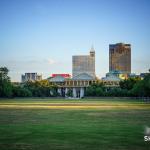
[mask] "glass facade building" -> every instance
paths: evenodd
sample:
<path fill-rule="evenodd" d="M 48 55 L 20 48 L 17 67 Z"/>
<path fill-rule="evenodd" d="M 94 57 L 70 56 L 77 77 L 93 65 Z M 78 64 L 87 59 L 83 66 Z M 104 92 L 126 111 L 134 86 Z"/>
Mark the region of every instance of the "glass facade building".
<path fill-rule="evenodd" d="M 131 46 L 130 44 L 118 43 L 116 44 L 110 44 L 109 47 L 109 72 L 116 71 L 120 71 L 124 73 L 131 73 Z"/>
<path fill-rule="evenodd" d="M 80 74 L 85 73 L 86 73 L 91 76 L 95 78 L 95 52 L 93 48 L 92 48 L 90 52 L 90 55 L 82 55 L 72 56 L 72 76 L 74 77 Z"/>

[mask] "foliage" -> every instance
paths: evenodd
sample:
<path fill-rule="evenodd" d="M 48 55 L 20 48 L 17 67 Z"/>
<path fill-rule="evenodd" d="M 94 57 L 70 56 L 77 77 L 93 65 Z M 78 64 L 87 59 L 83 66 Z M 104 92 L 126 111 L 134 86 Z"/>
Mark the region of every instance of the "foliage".
<path fill-rule="evenodd" d="M 50 92 L 49 96 L 55 97 L 60 95 L 58 93 L 57 90 L 57 86 L 55 85 L 51 86 L 50 85 L 49 94 Z"/>
<path fill-rule="evenodd" d="M 71 97 L 73 96 L 72 90 L 69 88 L 66 94 L 66 96 Z"/>
<path fill-rule="evenodd" d="M 134 85 L 133 90 L 132 88 L 130 92 L 132 96 L 143 96 L 141 97 L 146 96 L 150 96 L 150 73 L 147 75 L 146 75 L 144 79 L 138 82 Z"/>
<path fill-rule="evenodd" d="M 14 86 L 13 89 L 13 97 L 31 97 L 32 95 L 31 91 L 26 88 L 19 86 Z"/>
<path fill-rule="evenodd" d="M 10 81 L 10 77 L 9 79 L 8 74 L 9 70 L 5 67 L 1 67 L 0 70 L 0 97 L 11 97 L 12 95 L 12 86 Z"/>
<path fill-rule="evenodd" d="M 120 88 L 118 87 L 108 88 L 104 87 L 104 85 L 97 83 L 99 84 L 93 84 L 88 87 L 87 86 L 86 92 L 86 96 L 121 96 L 119 97 L 128 96 L 150 96 L 150 72 L 149 75 L 148 73 L 142 81 L 139 77 L 126 79 L 127 80 L 120 81 Z"/>
<path fill-rule="evenodd" d="M 57 96 L 57 86 L 51 85 L 50 84 L 48 81 L 49 80 L 40 80 L 42 81 L 37 81 L 33 82 L 29 81 L 25 83 L 24 83 L 23 87 L 27 88 L 30 92 L 31 90 L 32 96 L 39 97 L 44 97 L 53 96 Z"/>
<path fill-rule="evenodd" d="M 120 83 L 120 88 L 123 89 L 131 90 L 134 86 L 135 84 L 141 80 L 141 79 L 137 77 L 135 78 L 131 78 L 124 80 L 120 81 L 120 82 L 119 85 Z"/>
<path fill-rule="evenodd" d="M 36 81 L 34 82 L 29 81 L 19 85 L 13 85 L 10 81 L 10 79 L 8 75 L 9 70 L 5 67 L 1 67 L 0 70 L 0 97 L 32 97 L 30 96 L 37 97 L 53 97 L 58 96 L 58 92 L 57 91 L 58 87 L 55 85 L 51 85 L 49 81 L 47 80 Z M 120 82 L 120 88 L 118 87 L 109 88 L 104 86 L 102 83 L 97 83 L 93 84 L 86 88 L 85 95 L 88 96 L 134 96 L 146 97 L 150 97 L 150 73 L 147 73 L 143 80 L 137 77 L 135 78 L 131 78 L 121 81 Z M 71 97 L 72 95 L 72 91 L 70 88 L 67 93 L 67 96 Z"/>
<path fill-rule="evenodd" d="M 128 91 L 127 89 L 122 89 L 117 87 L 109 88 L 104 87 L 104 85 L 102 84 L 97 83 L 99 84 L 94 84 L 90 86 L 86 89 L 86 96 L 129 96 Z"/>
<path fill-rule="evenodd" d="M 119 97 L 123 96 L 121 97 L 128 96 L 129 96 L 128 91 L 129 90 L 123 89 L 116 87 L 117 88 L 112 88 L 105 92 L 105 96 L 116 96 L 114 97 L 121 96 Z"/>
<path fill-rule="evenodd" d="M 85 94 L 87 96 L 103 96 L 104 94 L 104 89 L 105 89 L 103 84 L 101 83 L 96 83 L 98 84 L 95 83 L 93 84 L 88 87 L 87 88 Z"/>

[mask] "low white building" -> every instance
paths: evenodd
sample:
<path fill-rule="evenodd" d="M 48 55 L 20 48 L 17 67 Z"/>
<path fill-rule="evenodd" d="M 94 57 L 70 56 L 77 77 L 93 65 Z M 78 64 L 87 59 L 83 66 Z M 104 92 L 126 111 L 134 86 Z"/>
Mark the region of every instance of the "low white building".
<path fill-rule="evenodd" d="M 76 98 L 80 98 L 84 97 L 85 92 L 86 88 L 87 87 L 91 84 L 96 82 L 95 78 L 94 78 L 91 76 L 85 73 L 78 75 L 70 79 L 65 79 L 65 78 L 61 76 L 57 76 L 53 78 L 49 79 L 49 83 L 50 81 L 53 85 L 57 85 L 58 87 L 58 88 L 57 92 L 62 96 L 66 97 L 68 94 L 68 92 L 71 92 L 72 97 Z"/>
<path fill-rule="evenodd" d="M 38 75 L 37 73 L 25 73 L 25 74 L 21 76 L 21 82 L 34 81 L 38 81 L 42 80 L 42 75 Z"/>

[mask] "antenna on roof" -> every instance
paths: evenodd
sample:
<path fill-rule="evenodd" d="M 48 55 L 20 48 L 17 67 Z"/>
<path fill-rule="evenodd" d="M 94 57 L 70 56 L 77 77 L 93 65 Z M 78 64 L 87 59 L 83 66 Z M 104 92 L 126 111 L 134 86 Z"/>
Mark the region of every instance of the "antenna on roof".
<path fill-rule="evenodd" d="M 95 51 L 93 44 L 92 45 L 90 51 L 93 52 L 91 51 Z"/>
<path fill-rule="evenodd" d="M 95 57 L 95 52 L 93 44 L 92 45 L 90 51 L 90 55 L 91 57 Z"/>

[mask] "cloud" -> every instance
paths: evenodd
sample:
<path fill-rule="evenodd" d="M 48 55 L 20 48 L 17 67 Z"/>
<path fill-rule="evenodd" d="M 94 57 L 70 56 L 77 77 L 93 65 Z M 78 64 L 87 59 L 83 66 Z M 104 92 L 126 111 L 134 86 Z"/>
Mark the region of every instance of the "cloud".
<path fill-rule="evenodd" d="M 48 63 L 51 65 L 56 63 L 57 62 L 52 59 L 48 59 Z"/>
<path fill-rule="evenodd" d="M 9 68 L 8 69 L 12 72 L 18 72 L 16 73 L 25 72 L 38 72 L 49 71 L 51 69 L 56 67 L 57 63 L 57 61 L 53 59 L 49 58 L 36 58 L 30 59 L 32 58 L 28 58 L 24 59 L 12 59 L 0 61 L 1 66 L 5 66 Z"/>
<path fill-rule="evenodd" d="M 26 57 L 27 58 L 23 57 L 25 58 L 14 59 L 4 60 L 0 60 L 0 64 L 1 66 L 5 66 L 10 70 L 9 74 L 11 78 L 12 81 L 20 81 L 21 79 L 21 75 L 25 73 L 26 72 L 37 72 L 38 74 L 42 74 L 43 78 L 47 78 L 48 77 L 53 73 L 71 73 L 71 63 L 67 61 L 67 62 L 65 61 L 55 60 L 51 58 L 42 58 Z"/>

